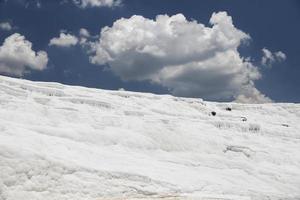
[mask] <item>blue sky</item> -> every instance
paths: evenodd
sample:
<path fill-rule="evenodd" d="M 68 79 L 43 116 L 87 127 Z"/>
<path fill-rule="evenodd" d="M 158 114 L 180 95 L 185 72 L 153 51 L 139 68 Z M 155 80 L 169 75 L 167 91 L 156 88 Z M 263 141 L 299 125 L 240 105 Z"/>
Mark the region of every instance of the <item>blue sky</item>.
<path fill-rule="evenodd" d="M 52 81 L 68 84 L 115 90 L 121 88 L 132 91 L 152 92 L 161 94 L 170 93 L 178 96 L 199 97 L 209 100 L 230 101 L 237 99 L 244 101 L 250 101 L 300 102 L 300 56 L 300 38 L 300 2 L 296 0 L 278 1 L 261 0 L 226 1 L 210 0 L 204 1 L 192 0 L 188 1 L 180 0 L 125 0 L 107 5 L 101 4 L 102 0 L 57 0 L 53 1 L 39 0 L 0 0 L 0 59 L 0 74 L 9 76 L 41 81 Z M 21 40 L 20 45 L 25 45 L 24 50 L 27 54 L 18 55 L 16 48 L 16 40 Z M 171 36 L 163 30 L 171 25 L 176 34 Z M 89 34 L 85 36 L 79 33 L 80 29 L 85 29 Z M 105 34 L 99 33 L 105 26 L 109 27 Z M 210 21 L 214 12 L 216 16 L 213 25 Z M 25 41 L 29 42 L 33 45 L 29 49 Z M 158 15 L 167 15 L 168 17 L 157 18 Z M 140 18 L 132 18 L 133 15 L 140 15 Z M 50 43 L 53 38 L 57 38 L 56 42 Z M 164 20 L 175 21 L 169 24 Z M 60 38 L 62 33 L 67 38 Z M 230 19 L 235 27 L 231 27 Z M 209 34 L 203 33 L 204 28 Z M 207 35 L 211 39 L 204 39 Z M 39 50 L 44 53 L 38 55 Z M 134 27 L 132 31 L 129 27 Z M 222 39 L 224 33 L 226 37 Z"/>

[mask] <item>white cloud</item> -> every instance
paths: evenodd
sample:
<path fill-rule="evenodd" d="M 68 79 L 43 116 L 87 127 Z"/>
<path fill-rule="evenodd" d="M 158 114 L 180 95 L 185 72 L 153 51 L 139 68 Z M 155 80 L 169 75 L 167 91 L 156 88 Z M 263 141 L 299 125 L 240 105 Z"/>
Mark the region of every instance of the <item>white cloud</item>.
<path fill-rule="evenodd" d="M 50 40 L 49 45 L 51 46 L 68 47 L 76 45 L 78 43 L 78 39 L 77 37 L 70 34 L 61 32 L 59 36 L 60 37 L 53 38 Z"/>
<path fill-rule="evenodd" d="M 286 54 L 281 51 L 276 52 L 274 53 L 275 57 L 275 59 L 276 57 L 278 61 L 282 61 L 286 60 L 287 56 L 286 58 Z"/>
<path fill-rule="evenodd" d="M 82 28 L 79 30 L 79 35 L 82 37 L 86 37 L 84 38 L 90 37 L 90 34 L 88 30 L 84 28 Z"/>
<path fill-rule="evenodd" d="M 13 27 L 12 26 L 9 22 L 4 22 L 0 23 L 0 30 L 8 31 L 12 30 Z"/>
<path fill-rule="evenodd" d="M 261 59 L 261 64 L 268 67 L 272 67 L 273 64 L 277 62 L 281 62 L 285 60 L 286 60 L 286 56 L 283 52 L 279 51 L 273 53 L 269 50 L 265 48 L 262 49 L 263 54 L 262 61 Z"/>
<path fill-rule="evenodd" d="M 119 6 L 121 4 L 121 0 L 73 0 L 73 2 L 77 5 L 82 8 L 95 7 L 112 7 Z"/>
<path fill-rule="evenodd" d="M 84 47 L 88 45 L 88 40 L 91 36 L 88 30 L 84 28 L 81 28 L 79 31 L 79 42 L 82 47 Z"/>
<path fill-rule="evenodd" d="M 24 36 L 23 36 L 18 33 L 16 33 L 6 38 L 2 46 L 0 46 L 0 73 L 8 74 L 10 75 L 21 76 L 29 69 L 37 70 L 41 70 L 45 69 L 48 62 L 48 57 L 46 51 L 40 51 L 36 52 L 32 50 L 32 44 L 30 41 L 26 40 Z"/>
<path fill-rule="evenodd" d="M 225 12 L 213 13 L 210 21 L 211 27 L 197 22 L 187 20 L 181 13 L 173 16 L 162 15 L 158 15 L 155 20 L 148 19 L 141 16 L 133 16 L 127 20 L 123 18 L 116 21 L 112 27 L 106 27 L 102 29 L 99 41 L 92 45 L 93 54 L 89 58 L 92 63 L 101 65 L 108 64 L 113 72 L 124 80 L 135 80 L 140 81 L 147 80 L 151 82 L 156 83 L 168 88 L 175 95 L 184 96 L 199 97 L 216 100 L 229 100 L 242 95 L 249 97 L 251 92 L 260 94 L 254 86 L 254 81 L 261 77 L 257 67 L 253 65 L 248 59 L 241 57 L 237 49 L 243 42 L 248 40 L 250 36 L 237 28 L 233 25 L 232 18 Z"/>
<path fill-rule="evenodd" d="M 272 101 L 271 99 L 263 94 L 258 90 L 254 87 L 253 83 L 252 83 L 247 86 L 243 88 L 243 92 L 236 97 L 235 101 L 239 103 L 271 103 Z"/>

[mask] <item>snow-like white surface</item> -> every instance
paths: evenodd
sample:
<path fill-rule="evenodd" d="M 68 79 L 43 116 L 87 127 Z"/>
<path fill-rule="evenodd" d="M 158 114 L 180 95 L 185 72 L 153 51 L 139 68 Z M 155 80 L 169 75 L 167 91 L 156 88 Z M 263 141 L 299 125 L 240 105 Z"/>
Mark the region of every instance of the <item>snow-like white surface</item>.
<path fill-rule="evenodd" d="M 142 198 L 155 199 L 160 197 L 164 199 L 234 199 L 239 200 L 258 199 L 300 199 L 300 104 L 269 104 L 259 105 L 205 102 L 199 99 L 176 98 L 172 96 L 137 93 L 122 91 L 109 91 L 70 86 L 54 83 L 33 82 L 0 76 L 0 200 L 94 199 L 117 199 Z M 210 115 L 211 111 L 216 111 L 216 116 Z M 227 111 L 226 107 L 231 107 L 233 111 Z M 241 117 L 246 117 L 248 121 L 243 121 Z"/>

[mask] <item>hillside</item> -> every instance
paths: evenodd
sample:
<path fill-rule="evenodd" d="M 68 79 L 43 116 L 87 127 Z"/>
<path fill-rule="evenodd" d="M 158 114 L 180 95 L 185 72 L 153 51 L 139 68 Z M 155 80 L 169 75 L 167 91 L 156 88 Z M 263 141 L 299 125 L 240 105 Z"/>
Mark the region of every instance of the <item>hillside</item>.
<path fill-rule="evenodd" d="M 291 199 L 300 199 L 300 105 L 279 103 L 267 104 L 244 104 L 207 102 L 200 99 L 179 98 L 168 95 L 159 95 L 121 91 L 111 91 L 71 86 L 54 83 L 34 82 L 0 76 L 0 200 L 37 200 L 70 199 L 74 200 L 127 199 L 232 199 L 238 200 Z M 216 116 L 211 115 L 214 110 Z"/>

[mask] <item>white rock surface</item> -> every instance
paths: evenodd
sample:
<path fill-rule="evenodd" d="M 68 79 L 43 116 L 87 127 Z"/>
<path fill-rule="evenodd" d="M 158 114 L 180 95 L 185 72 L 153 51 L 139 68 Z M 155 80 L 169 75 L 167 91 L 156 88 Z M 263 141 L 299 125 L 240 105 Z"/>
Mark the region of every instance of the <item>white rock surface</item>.
<path fill-rule="evenodd" d="M 63 85 L 56 83 L 34 82 L 0 76 L 0 200 L 37 200 L 70 199 L 74 200 L 127 199 L 234 199 L 238 200 L 291 199 L 300 199 L 300 104 L 247 104 L 206 102 L 199 99 L 180 98 L 167 95 L 159 95 L 119 91 L 110 91 Z M 227 111 L 226 107 L 231 107 L 233 111 Z M 216 116 L 211 115 L 212 110 L 216 112 Z M 248 121 L 243 121 L 241 117 L 246 117 Z"/>

